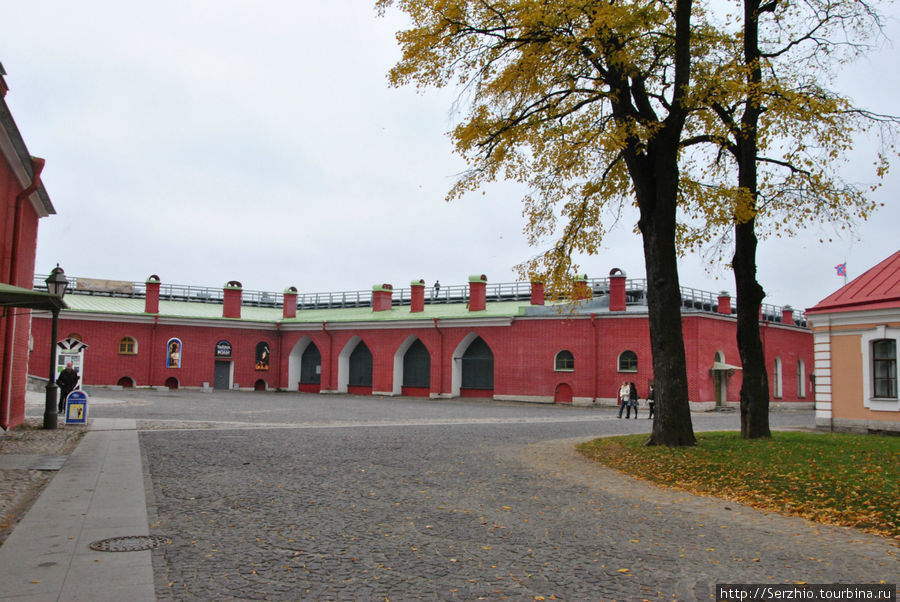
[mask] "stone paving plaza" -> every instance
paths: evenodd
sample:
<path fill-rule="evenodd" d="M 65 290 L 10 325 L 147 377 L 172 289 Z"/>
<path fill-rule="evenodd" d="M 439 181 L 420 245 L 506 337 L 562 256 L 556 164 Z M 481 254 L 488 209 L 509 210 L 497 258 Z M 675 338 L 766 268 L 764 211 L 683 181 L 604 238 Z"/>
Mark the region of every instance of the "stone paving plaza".
<path fill-rule="evenodd" d="M 175 392 L 95 392 L 91 417 L 137 418 L 150 508 L 151 534 L 166 535 L 172 542 L 152 552 L 157 596 L 160 600 L 256 599 L 261 600 L 552 600 L 710 600 L 715 583 L 874 583 L 898 580 L 898 547 L 885 538 L 755 511 L 738 504 L 657 488 L 585 461 L 572 451 L 574 442 L 608 434 L 650 431 L 644 408 L 640 420 L 617 420 L 612 408 L 584 408 L 460 400 L 439 401 L 275 393 L 271 394 Z M 736 412 L 693 414 L 695 430 L 738 429 Z M 772 413 L 773 428 L 812 425 L 812 411 Z"/>

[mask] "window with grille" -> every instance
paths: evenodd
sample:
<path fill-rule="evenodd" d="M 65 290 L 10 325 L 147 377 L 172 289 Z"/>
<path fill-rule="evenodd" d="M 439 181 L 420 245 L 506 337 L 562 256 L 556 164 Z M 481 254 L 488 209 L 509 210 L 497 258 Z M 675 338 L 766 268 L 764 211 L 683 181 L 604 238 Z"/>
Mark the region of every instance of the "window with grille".
<path fill-rule="evenodd" d="M 618 360 L 618 371 L 623 372 L 637 372 L 638 368 L 638 359 L 636 353 L 630 350 L 626 350 L 621 353 Z"/>
<path fill-rule="evenodd" d="M 555 371 L 574 371 L 574 356 L 569 350 L 561 350 L 555 357 L 554 367 Z"/>
<path fill-rule="evenodd" d="M 131 337 L 123 337 L 119 342 L 119 354 L 128 355 L 133 355 L 137 353 L 137 345 L 135 339 Z"/>
<path fill-rule="evenodd" d="M 872 342 L 872 356 L 873 394 L 875 398 L 897 399 L 897 356 L 895 339 L 880 339 Z"/>

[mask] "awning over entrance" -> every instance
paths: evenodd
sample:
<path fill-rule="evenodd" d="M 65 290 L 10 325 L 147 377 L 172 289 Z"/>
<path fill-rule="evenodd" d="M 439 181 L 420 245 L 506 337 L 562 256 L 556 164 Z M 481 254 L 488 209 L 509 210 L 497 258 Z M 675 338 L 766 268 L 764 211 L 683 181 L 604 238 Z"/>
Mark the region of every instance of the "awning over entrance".
<path fill-rule="evenodd" d="M 16 307 L 46 310 L 55 310 L 65 309 L 68 307 L 61 298 L 46 292 L 35 291 L 19 287 L 4 283 L 0 283 L 0 307 Z"/>
<path fill-rule="evenodd" d="M 743 369 L 739 366 L 730 365 L 722 362 L 714 362 L 713 367 L 710 369 L 713 371 L 723 371 L 738 370 Z"/>

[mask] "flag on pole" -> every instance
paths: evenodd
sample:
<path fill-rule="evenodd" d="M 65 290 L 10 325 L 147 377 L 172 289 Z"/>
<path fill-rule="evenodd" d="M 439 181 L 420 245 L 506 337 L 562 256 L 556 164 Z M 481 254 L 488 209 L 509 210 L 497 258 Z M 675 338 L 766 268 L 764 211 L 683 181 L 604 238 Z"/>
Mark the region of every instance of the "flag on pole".
<path fill-rule="evenodd" d="M 842 276 L 846 278 L 847 276 L 847 263 L 845 262 L 835 266 L 835 268 L 838 276 Z"/>

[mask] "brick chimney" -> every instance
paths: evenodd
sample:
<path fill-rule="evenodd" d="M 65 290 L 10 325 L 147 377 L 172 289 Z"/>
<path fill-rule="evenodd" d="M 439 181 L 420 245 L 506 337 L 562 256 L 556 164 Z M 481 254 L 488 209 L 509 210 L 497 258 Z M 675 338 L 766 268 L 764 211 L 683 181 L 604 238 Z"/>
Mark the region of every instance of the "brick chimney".
<path fill-rule="evenodd" d="M 609 274 L 610 298 L 609 307 L 610 311 L 626 311 L 626 295 L 625 291 L 626 277 L 625 272 L 618 268 L 613 268 Z"/>
<path fill-rule="evenodd" d="M 425 281 L 422 279 L 411 281 L 411 304 L 410 311 L 411 313 L 422 312 L 424 311 Z"/>
<path fill-rule="evenodd" d="M 283 318 L 286 319 L 295 318 L 297 313 L 297 302 L 298 292 L 296 287 L 292 286 L 284 290 L 283 297 L 284 298 L 283 305 Z"/>
<path fill-rule="evenodd" d="M 789 325 L 794 325 L 793 309 L 791 305 L 787 305 L 782 308 L 782 323 Z"/>
<path fill-rule="evenodd" d="M 224 294 L 223 313 L 223 317 L 228 318 L 241 318 L 242 286 L 240 282 L 236 281 L 229 281 L 225 286 L 223 290 Z"/>
<path fill-rule="evenodd" d="M 149 276 L 145 283 L 145 313 L 152 314 L 159 314 L 160 286 L 160 277 L 154 274 Z"/>
<path fill-rule="evenodd" d="M 486 309 L 486 287 L 487 277 L 483 274 L 478 275 L 469 275 L 469 312 L 482 311 Z"/>
<path fill-rule="evenodd" d="M 372 302 L 372 307 L 374 312 L 387 311 L 392 309 L 392 285 L 386 283 L 373 285 Z"/>
<path fill-rule="evenodd" d="M 543 282 L 535 281 L 531 281 L 531 294 L 530 305 L 545 305 L 545 287 Z"/>
<path fill-rule="evenodd" d="M 588 299 L 592 296 L 588 286 L 588 278 L 586 274 L 577 274 L 574 279 L 574 299 L 577 300 Z"/>
<path fill-rule="evenodd" d="M 726 291 L 721 291 L 718 296 L 717 313 L 731 315 L 731 299 L 730 294 Z"/>

